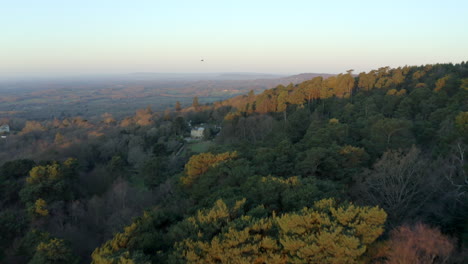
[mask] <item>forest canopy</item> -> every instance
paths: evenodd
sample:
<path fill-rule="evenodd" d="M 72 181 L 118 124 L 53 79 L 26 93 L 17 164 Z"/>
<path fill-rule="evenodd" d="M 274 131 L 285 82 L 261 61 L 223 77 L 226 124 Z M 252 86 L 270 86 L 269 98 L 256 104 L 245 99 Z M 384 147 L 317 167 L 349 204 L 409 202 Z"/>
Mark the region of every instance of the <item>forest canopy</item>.
<path fill-rule="evenodd" d="M 195 96 L 192 106 L 185 108 L 174 101 L 174 111 L 156 112 L 149 107 L 142 107 L 134 115 L 119 119 L 107 112 L 98 120 L 88 120 L 79 116 L 41 120 L 1 119 L 0 124 L 9 124 L 11 129 L 7 140 L 0 141 L 0 263 L 105 263 L 464 263 L 468 253 L 468 166 L 466 161 L 468 138 L 468 63 L 457 64 L 440 64 L 392 68 L 386 67 L 356 74 L 351 71 L 326 78 L 317 77 L 295 85 L 280 85 L 257 94 L 253 92 L 226 100 L 204 105 Z M 199 138 L 191 138 L 191 131 L 200 128 L 203 132 Z"/>

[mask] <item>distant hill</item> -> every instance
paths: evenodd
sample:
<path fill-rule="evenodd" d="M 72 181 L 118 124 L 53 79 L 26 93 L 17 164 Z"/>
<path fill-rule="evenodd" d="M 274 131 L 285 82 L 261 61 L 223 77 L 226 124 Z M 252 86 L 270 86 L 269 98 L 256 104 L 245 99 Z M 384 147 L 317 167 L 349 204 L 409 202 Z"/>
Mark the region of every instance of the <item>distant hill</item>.
<path fill-rule="evenodd" d="M 337 75 L 336 74 L 318 73 L 302 73 L 296 75 L 288 76 L 281 78 L 280 79 L 288 83 L 293 83 L 295 84 L 321 76 L 322 77 L 326 79 L 327 78 L 333 76 Z"/>
<path fill-rule="evenodd" d="M 241 80 L 264 79 L 275 79 L 280 78 L 288 76 L 284 74 L 255 73 L 249 72 L 238 72 L 216 73 L 168 73 L 146 72 L 135 72 L 137 73 L 132 73 L 124 77 L 132 78 L 134 77 L 140 79 L 144 78 L 148 80 L 152 79 L 165 80 L 187 80 L 191 81 L 206 80 Z"/>

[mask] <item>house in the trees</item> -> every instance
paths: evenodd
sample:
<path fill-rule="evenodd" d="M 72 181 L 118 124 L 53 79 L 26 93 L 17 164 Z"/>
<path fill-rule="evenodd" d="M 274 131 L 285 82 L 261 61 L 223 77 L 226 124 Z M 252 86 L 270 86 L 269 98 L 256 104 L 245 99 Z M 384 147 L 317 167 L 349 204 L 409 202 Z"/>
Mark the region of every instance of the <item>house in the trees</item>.
<path fill-rule="evenodd" d="M 196 128 L 192 128 L 191 133 L 191 138 L 196 139 L 203 139 L 204 137 L 204 132 L 205 128 L 203 127 L 194 127 Z"/>
<path fill-rule="evenodd" d="M 10 128 L 8 124 L 3 124 L 5 125 L 0 125 L 0 134 L 3 135 L 10 133 Z"/>
<path fill-rule="evenodd" d="M 7 135 L 8 133 L 9 135 L 10 131 L 9 125 L 5 124 L 4 125 L 0 125 L 0 136 L 2 139 L 6 139 Z"/>

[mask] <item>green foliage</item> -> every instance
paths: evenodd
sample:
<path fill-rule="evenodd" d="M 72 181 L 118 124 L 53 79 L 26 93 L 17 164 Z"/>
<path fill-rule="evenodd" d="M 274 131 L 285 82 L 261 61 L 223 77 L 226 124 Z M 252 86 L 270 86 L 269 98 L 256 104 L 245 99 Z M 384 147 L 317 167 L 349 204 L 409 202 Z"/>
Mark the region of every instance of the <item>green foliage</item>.
<path fill-rule="evenodd" d="M 25 203 L 32 203 L 38 199 L 44 199 L 45 201 L 62 200 L 69 200 L 74 197 L 73 184 L 77 174 L 77 163 L 75 159 L 68 159 L 60 164 L 56 162 L 50 164 L 37 166 L 32 168 L 29 173 L 29 177 L 26 178 L 26 184 L 20 192 L 21 200 Z"/>
<path fill-rule="evenodd" d="M 25 159 L 21 160 L 10 161 L 5 163 L 0 167 L 0 204 L 4 204 L 12 203 L 16 202 L 19 198 L 18 194 L 24 183 L 20 180 L 26 177 L 31 169 L 35 164 L 34 161 Z"/>
<path fill-rule="evenodd" d="M 138 110 L 134 116 L 123 120 L 120 128 L 112 116 L 104 115 L 104 123 L 94 124 L 80 118 L 28 123 L 16 142 L 31 145 L 28 153 L 37 152 L 32 157 L 59 161 L 65 156 L 78 156 L 81 166 L 74 160 L 35 163 L 28 160 L 7 161 L 0 168 L 0 243 L 7 262 L 17 253 L 19 262 L 63 262 L 70 253 L 65 242 L 52 237 L 57 236 L 71 242 L 74 253 L 79 252 L 85 263 L 93 246 L 105 242 L 92 253 L 93 263 L 221 263 L 225 262 L 252 263 L 367 263 L 374 252 L 386 248 L 373 242 L 382 232 L 384 213 L 379 209 L 338 203 L 324 198 L 333 197 L 337 200 L 357 200 L 362 204 L 379 205 L 388 212 L 388 225 L 398 225 L 403 221 L 424 220 L 461 239 L 466 233 L 466 184 L 466 136 L 468 64 L 443 64 L 396 68 L 384 67 L 354 76 L 352 70 L 326 79 L 320 77 L 295 85 L 280 85 L 257 94 L 251 93 L 209 106 L 201 106 L 194 97 L 194 112 L 188 113 L 176 107 L 176 112 L 153 113 L 150 108 Z M 187 120 L 193 124 L 208 123 L 205 127 L 217 127 L 222 123 L 221 133 L 203 146 L 182 144 L 189 131 Z M 106 242 L 102 241 L 126 224 L 125 229 Z M 212 153 L 191 154 L 205 150 L 208 144 Z M 42 228 L 52 233 L 43 233 L 32 228 Z M 422 153 L 411 151 L 413 143 Z M 43 145 L 51 148 L 41 153 Z M 132 180 L 115 182 L 119 178 Z M 136 218 L 145 209 L 144 215 Z"/>
<path fill-rule="evenodd" d="M 455 125 L 460 135 L 467 137 L 468 133 L 468 112 L 461 112 L 456 116 L 455 121 Z"/>
<path fill-rule="evenodd" d="M 113 239 L 109 241 L 101 247 L 96 249 L 92 254 L 93 263 L 133 263 L 129 255 L 128 251 L 124 250 L 129 246 L 129 242 L 137 227 L 137 223 L 133 223 L 133 224 L 125 228 L 123 233 L 119 233 L 115 235 Z"/>
<path fill-rule="evenodd" d="M 0 178 L 2 181 L 7 179 L 16 178 L 27 176 L 28 173 L 35 164 L 35 162 L 31 160 L 25 159 L 20 159 L 22 160 L 17 160 L 5 162 L 0 168 Z"/>
<path fill-rule="evenodd" d="M 142 169 L 142 177 L 143 175 L 145 185 L 151 188 L 153 188 L 166 180 L 168 176 L 168 158 L 164 156 L 157 156 L 152 158 L 145 162 Z"/>
<path fill-rule="evenodd" d="M 389 148 L 404 148 L 410 146 L 414 141 L 411 129 L 412 129 L 412 123 L 408 121 L 403 119 L 389 118 L 378 119 L 372 126 L 371 129 L 371 133 L 370 140 L 367 146 L 371 151 L 376 151 L 381 152 Z"/>
<path fill-rule="evenodd" d="M 17 254 L 20 255 L 29 260 L 30 259 L 35 255 L 37 247 L 41 242 L 45 242 L 50 241 L 51 237 L 50 233 L 44 232 L 34 228 L 32 228 L 32 229 L 28 231 L 24 237 L 22 237 L 20 246 L 19 246 Z"/>
<path fill-rule="evenodd" d="M 78 263 L 78 259 L 72 253 L 70 249 L 63 240 L 54 238 L 46 242 L 40 242 L 37 247 L 35 253 L 33 257 L 29 263 L 32 264 L 69 264 Z"/>
<path fill-rule="evenodd" d="M 92 254 L 92 263 L 96 264 L 101 263 L 150 263 L 150 256 L 157 264 L 162 260 L 167 260 L 165 254 L 160 254 L 162 250 L 168 250 L 173 244 L 171 237 L 166 234 L 165 229 L 168 225 L 176 220 L 175 215 L 170 212 L 165 210 L 155 210 L 151 212 L 145 212 L 142 217 L 137 218 L 132 224 L 124 228 L 123 232 L 116 234 L 113 238 L 94 250 Z"/>
<path fill-rule="evenodd" d="M 0 213 L 0 257 L 0 261 L 2 261 L 4 255 L 4 251 L 10 246 L 12 241 L 17 237 L 22 235 L 26 229 L 29 223 L 28 224 L 27 218 L 23 212 L 18 210 L 8 209 L 3 209 Z"/>

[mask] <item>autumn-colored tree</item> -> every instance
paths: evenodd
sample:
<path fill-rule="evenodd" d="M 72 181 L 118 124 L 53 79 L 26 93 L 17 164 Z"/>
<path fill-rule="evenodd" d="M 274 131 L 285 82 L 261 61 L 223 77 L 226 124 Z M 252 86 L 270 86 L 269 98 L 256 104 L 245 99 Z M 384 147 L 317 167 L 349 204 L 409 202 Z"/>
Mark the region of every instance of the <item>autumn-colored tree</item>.
<path fill-rule="evenodd" d="M 414 72 L 412 78 L 413 76 L 413 80 L 415 81 L 417 81 L 421 78 L 426 74 L 426 72 L 422 70 L 417 70 L 419 71 Z"/>
<path fill-rule="evenodd" d="M 363 72 L 359 74 L 359 78 L 358 85 L 359 88 L 365 91 L 369 91 L 373 89 L 375 85 L 376 79 L 375 71 L 372 71 L 368 73 Z"/>
<path fill-rule="evenodd" d="M 436 81 L 434 91 L 438 92 L 442 90 L 446 85 L 448 80 L 449 80 L 451 76 L 449 75 L 447 75 L 441 78 Z"/>
<path fill-rule="evenodd" d="M 72 253 L 69 247 L 66 245 L 64 240 L 60 239 L 53 238 L 46 242 L 40 242 L 36 249 L 36 251 L 33 257 L 29 263 L 32 264 L 62 264 L 68 263 L 72 264 L 74 263 L 78 263 L 78 259 Z"/>
<path fill-rule="evenodd" d="M 382 76 L 376 80 L 375 87 L 379 89 L 381 89 L 391 87 L 392 83 L 392 79 L 390 77 L 386 76 Z"/>
<path fill-rule="evenodd" d="M 239 112 L 231 112 L 227 113 L 224 117 L 224 120 L 230 121 L 235 119 L 236 118 L 240 117 L 242 114 Z"/>
<path fill-rule="evenodd" d="M 362 148 L 347 145 L 340 149 L 339 153 L 344 157 L 344 161 L 343 166 L 349 168 L 356 167 L 367 161 L 369 157 L 365 150 Z"/>
<path fill-rule="evenodd" d="M 60 167 L 58 163 L 53 163 L 55 164 L 42 166 L 37 166 L 31 169 L 30 173 L 29 171 L 29 177 L 25 181 L 29 184 L 35 184 L 45 182 L 51 180 L 57 180 L 61 177 L 59 173 Z"/>
<path fill-rule="evenodd" d="M 323 81 L 323 77 L 319 76 L 320 77 L 316 77 L 309 81 L 307 81 L 302 84 L 306 87 L 304 87 L 304 93 L 309 104 L 310 105 L 312 99 L 316 99 L 321 98 L 321 90 Z"/>
<path fill-rule="evenodd" d="M 254 99 L 255 96 L 255 92 L 252 90 L 250 90 L 248 94 L 248 98 L 251 100 Z"/>
<path fill-rule="evenodd" d="M 181 108 L 181 104 L 178 100 L 177 102 L 176 100 L 175 109 L 177 112 L 181 111 L 182 107 Z"/>
<path fill-rule="evenodd" d="M 104 113 L 101 117 L 103 118 L 103 122 L 107 125 L 113 125 L 117 122 L 116 121 L 113 117 L 112 114 L 105 112 L 107 113 Z"/>
<path fill-rule="evenodd" d="M 126 118 L 124 118 L 120 123 L 120 127 L 127 127 L 133 124 L 134 123 L 132 118 L 128 117 Z"/>
<path fill-rule="evenodd" d="M 216 203 L 219 209 L 203 216 L 200 220 L 193 219 L 191 222 L 199 233 L 198 238 L 188 238 L 177 245 L 177 250 L 188 263 L 337 263 L 355 263 L 366 251 L 368 246 L 376 240 L 382 233 L 386 215 L 384 211 L 376 207 L 358 207 L 351 204 L 340 206 L 332 199 L 325 199 L 315 203 L 312 209 L 306 208 L 297 213 L 285 214 L 279 217 L 275 216 L 259 219 L 254 219 L 248 216 L 242 216 L 238 221 L 224 222 L 226 226 L 223 230 L 219 224 L 217 228 L 222 233 L 210 232 L 215 235 L 210 239 L 206 236 L 202 222 L 212 223 L 221 219 L 229 219 L 229 210 L 221 200 Z M 239 207 L 242 203 L 237 202 L 235 207 Z"/>
<path fill-rule="evenodd" d="M 461 80 L 461 89 L 466 90 L 468 90 L 468 78 L 465 78 Z"/>
<path fill-rule="evenodd" d="M 182 177 L 181 181 L 183 185 L 188 186 L 192 185 L 195 180 L 201 175 L 206 172 L 209 168 L 217 166 L 221 162 L 229 160 L 237 157 L 237 152 L 227 152 L 219 154 L 214 154 L 207 152 L 209 153 L 203 153 L 196 155 L 192 156 L 185 166 L 186 176 Z"/>
<path fill-rule="evenodd" d="M 337 78 L 336 76 L 332 76 L 322 82 L 321 88 L 320 91 L 320 98 L 323 99 L 329 98 L 333 96 L 335 94 L 335 90 L 337 83 Z"/>
<path fill-rule="evenodd" d="M 277 102 L 278 97 L 276 93 L 276 90 L 283 90 L 285 86 L 279 86 L 274 90 L 265 90 L 264 92 L 257 96 L 256 101 L 256 111 L 260 113 L 264 113 L 275 112 L 277 108 L 278 103 Z"/>
<path fill-rule="evenodd" d="M 292 91 L 288 98 L 288 100 L 291 104 L 296 105 L 301 105 L 305 103 L 307 97 L 305 93 L 305 88 L 304 86 L 300 86 L 298 87 Z"/>
<path fill-rule="evenodd" d="M 198 108 L 199 106 L 199 100 L 197 96 L 196 95 L 193 99 L 192 105 L 194 108 Z"/>
<path fill-rule="evenodd" d="M 153 113 L 150 107 L 149 106 L 145 109 L 140 109 L 136 111 L 136 114 L 134 118 L 135 119 L 135 123 L 141 126 L 146 126 L 152 124 L 153 122 L 152 117 L 153 119 Z"/>
<path fill-rule="evenodd" d="M 430 227 L 421 223 L 419 223 L 413 226 L 400 226 L 391 232 L 390 240 L 388 242 L 388 251 L 386 255 L 387 259 L 386 264 L 412 264 L 447 263 L 447 260 L 454 248 L 454 245 L 451 239 L 441 233 L 438 229 Z"/>
<path fill-rule="evenodd" d="M 58 144 L 62 144 L 64 141 L 64 136 L 59 132 L 57 132 L 55 136 L 54 143 L 60 145 Z"/>
<path fill-rule="evenodd" d="M 399 92 L 395 89 L 391 89 L 387 91 L 386 95 L 395 95 Z"/>
<path fill-rule="evenodd" d="M 72 125 L 76 127 L 83 128 L 89 128 L 93 126 L 91 123 L 90 123 L 85 119 L 79 116 L 75 117 L 74 116 L 71 120 Z"/>
<path fill-rule="evenodd" d="M 287 117 L 286 114 L 286 113 L 288 102 L 288 92 L 287 90 L 283 90 L 279 92 L 279 93 L 277 101 L 278 101 L 277 110 L 279 112 L 283 112 L 284 118 L 285 122 Z"/>
<path fill-rule="evenodd" d="M 33 212 L 35 214 L 39 216 L 46 216 L 50 213 L 49 212 L 47 208 L 47 202 L 40 198 L 38 199 L 37 199 L 34 205 Z"/>
<path fill-rule="evenodd" d="M 56 162 L 48 165 L 40 165 L 32 168 L 29 173 L 29 177 L 26 178 L 26 184 L 20 192 L 21 199 L 26 203 L 32 203 L 40 198 L 46 201 L 55 200 L 62 200 L 71 199 L 73 196 L 72 183 L 76 176 L 77 163 L 75 159 L 70 158 L 60 164 Z"/>
<path fill-rule="evenodd" d="M 36 121 L 26 121 L 24 128 L 21 130 L 20 134 L 26 134 L 35 131 L 45 131 L 46 129 L 42 124 Z"/>
<path fill-rule="evenodd" d="M 400 68 L 398 68 L 393 70 L 392 81 L 393 84 L 398 85 L 402 84 L 404 82 L 405 78 L 405 76 L 403 74 L 403 70 Z"/>
<path fill-rule="evenodd" d="M 130 255 L 128 251 L 129 243 L 132 235 L 134 235 L 137 228 L 137 223 L 132 223 L 131 225 L 124 228 L 124 231 L 115 235 L 114 238 L 108 241 L 103 245 L 95 249 L 92 254 L 92 264 L 101 264 L 124 263 L 134 263 L 131 259 Z"/>
<path fill-rule="evenodd" d="M 383 226 L 387 216 L 385 212 L 377 207 L 360 207 L 350 204 L 341 206 L 337 206 L 336 202 L 332 199 L 325 199 L 315 203 L 313 208 L 309 209 L 305 209 L 299 213 L 286 214 L 276 219 L 279 228 L 280 242 L 289 259 L 294 263 L 355 263 L 357 259 L 365 253 L 368 245 L 375 241 L 384 231 Z"/>
<path fill-rule="evenodd" d="M 339 74 L 337 77 L 336 81 L 336 85 L 334 88 L 334 94 L 338 97 L 343 97 L 347 98 L 351 96 L 355 81 L 353 76 L 352 75 L 352 71 L 354 70 L 351 70 L 347 71 L 347 74 Z"/>

